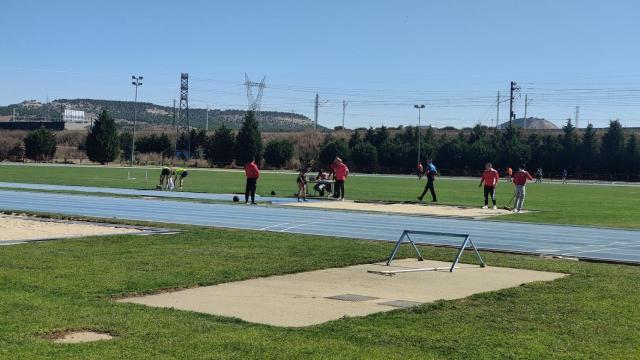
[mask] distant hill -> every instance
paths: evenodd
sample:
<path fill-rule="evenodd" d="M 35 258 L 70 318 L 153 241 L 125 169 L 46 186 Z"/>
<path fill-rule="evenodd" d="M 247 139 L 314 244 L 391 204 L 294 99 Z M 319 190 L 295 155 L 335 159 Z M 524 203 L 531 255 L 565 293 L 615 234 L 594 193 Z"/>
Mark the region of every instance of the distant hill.
<path fill-rule="evenodd" d="M 84 111 L 90 116 L 96 117 L 103 109 L 107 110 L 117 121 L 124 122 L 132 121 L 134 103 L 130 101 L 122 101 L 87 99 L 60 99 L 49 102 L 49 117 L 52 121 L 61 120 L 61 115 L 65 108 Z M 263 131 L 298 131 L 313 128 L 313 122 L 306 116 L 294 113 L 284 112 L 263 111 L 260 115 L 260 123 Z M 150 124 L 163 125 L 172 125 L 174 120 L 173 108 L 144 102 L 137 102 L 137 121 Z M 14 108 L 20 119 L 41 119 L 46 118 L 47 106 L 32 99 L 21 103 L 4 106 L 0 106 L 0 117 L 5 119 L 12 114 Z M 240 125 L 245 114 L 245 110 L 227 110 L 211 109 L 209 113 L 209 129 L 217 128 L 223 123 L 229 127 L 236 128 Z M 204 128 L 206 119 L 206 109 L 196 108 L 189 108 L 189 118 L 191 126 L 198 128 Z"/>
<path fill-rule="evenodd" d="M 530 117 L 526 119 L 526 125 L 527 129 L 559 129 L 559 127 L 547 120 L 540 118 Z M 520 118 L 513 121 L 513 126 L 517 127 L 524 128 L 525 118 Z M 499 128 L 505 128 L 509 126 L 509 122 L 505 122 L 500 125 Z"/>

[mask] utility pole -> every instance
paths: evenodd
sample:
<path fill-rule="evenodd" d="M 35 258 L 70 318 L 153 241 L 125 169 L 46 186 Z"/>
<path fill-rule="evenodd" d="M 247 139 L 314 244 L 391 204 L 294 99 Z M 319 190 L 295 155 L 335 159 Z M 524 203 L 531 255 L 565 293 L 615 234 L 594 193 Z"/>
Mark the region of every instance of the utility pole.
<path fill-rule="evenodd" d="M 209 106 L 207 103 L 206 113 L 205 130 L 206 131 L 210 130 L 209 129 Z"/>
<path fill-rule="evenodd" d="M 345 113 L 346 107 L 348 104 L 348 102 L 344 100 L 343 99 L 342 106 L 342 125 L 343 131 L 345 128 Z"/>
<path fill-rule="evenodd" d="M 418 109 L 418 115 L 419 113 L 418 120 L 418 126 L 417 130 L 418 140 L 418 163 L 420 163 L 421 157 L 421 109 L 422 109 L 426 108 L 424 104 L 417 104 L 413 106 Z"/>
<path fill-rule="evenodd" d="M 143 77 L 141 76 L 132 76 L 133 81 L 132 83 L 135 87 L 134 110 L 134 118 L 132 136 L 132 142 L 131 155 L 130 164 L 131 168 L 133 166 L 135 149 L 135 134 L 137 115 L 136 111 L 137 105 L 137 101 L 138 87 L 142 85 L 141 79 L 142 81 Z"/>
<path fill-rule="evenodd" d="M 513 112 L 513 108 L 514 92 L 516 92 L 520 90 L 520 88 L 518 87 L 516 82 L 512 81 L 510 83 L 510 112 L 509 125 L 512 126 L 513 119 L 514 121 L 515 119 L 515 113 Z"/>
<path fill-rule="evenodd" d="M 496 109 L 496 123 L 495 128 L 497 129 L 499 125 L 500 109 L 500 91 L 497 92 Z"/>
<path fill-rule="evenodd" d="M 318 121 L 318 117 L 319 99 L 319 95 L 317 92 L 315 97 L 314 116 L 314 130 L 317 130 Z"/>
<path fill-rule="evenodd" d="M 579 114 L 579 108 L 581 107 L 577 106 L 576 105 L 575 114 L 575 126 L 576 130 L 578 128 Z"/>

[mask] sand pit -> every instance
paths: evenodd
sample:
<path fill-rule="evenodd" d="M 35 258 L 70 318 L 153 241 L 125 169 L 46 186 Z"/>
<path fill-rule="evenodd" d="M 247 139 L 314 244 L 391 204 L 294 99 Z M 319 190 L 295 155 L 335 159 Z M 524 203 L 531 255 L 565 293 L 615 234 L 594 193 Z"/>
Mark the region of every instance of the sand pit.
<path fill-rule="evenodd" d="M 513 212 L 503 209 L 488 209 L 454 206 L 442 205 L 395 203 L 377 203 L 346 201 L 310 201 L 308 202 L 301 202 L 287 203 L 282 205 L 289 206 L 341 210 L 362 211 L 420 215 L 458 217 L 480 219 L 509 214 Z"/>
<path fill-rule="evenodd" d="M 361 316 L 431 302 L 442 299 L 459 299 L 478 293 L 503 289 L 535 281 L 550 281 L 566 275 L 557 273 L 494 267 L 481 268 L 475 265 L 461 264 L 459 269 L 451 273 L 447 271 L 413 272 L 387 276 L 368 273 L 369 270 L 381 270 L 436 267 L 449 267 L 449 263 L 430 261 L 419 262 L 415 259 L 397 260 L 388 267 L 383 264 L 369 264 L 269 277 L 145 296 L 122 299 L 117 301 L 160 307 L 172 308 L 238 318 L 250 322 L 289 327 L 299 327 L 317 324 L 346 317 Z"/>
<path fill-rule="evenodd" d="M 36 240 L 55 239 L 73 237 L 78 237 L 102 235 L 131 234 L 140 233 L 144 231 L 132 227 L 103 224 L 86 222 L 72 221 L 52 220 L 26 216 L 0 215 L 0 245 L 4 245 Z"/>
<path fill-rule="evenodd" d="M 75 332 L 70 332 L 53 336 L 53 342 L 63 344 L 70 344 L 91 342 L 105 340 L 109 340 L 115 337 L 107 333 L 96 332 L 92 331 L 77 331 Z"/>

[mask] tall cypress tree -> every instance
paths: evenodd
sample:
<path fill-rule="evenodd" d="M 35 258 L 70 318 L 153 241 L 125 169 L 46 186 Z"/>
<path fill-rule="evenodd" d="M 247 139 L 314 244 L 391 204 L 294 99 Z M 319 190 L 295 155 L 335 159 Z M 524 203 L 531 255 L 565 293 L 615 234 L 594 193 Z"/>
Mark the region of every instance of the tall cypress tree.
<path fill-rule="evenodd" d="M 636 176 L 640 175 L 640 148 L 638 144 L 638 140 L 635 134 L 632 134 L 627 142 L 626 155 L 625 167 L 628 174 L 632 176 Z"/>
<path fill-rule="evenodd" d="M 610 122 L 609 128 L 606 133 L 602 138 L 601 152 L 602 164 L 602 172 L 617 173 L 624 172 L 625 146 L 625 141 L 621 123 L 617 120 Z"/>
<path fill-rule="evenodd" d="M 120 151 L 120 145 L 115 122 L 111 116 L 104 110 L 103 110 L 91 129 L 86 139 L 86 154 L 90 160 L 102 164 L 114 161 L 117 157 Z"/>
<path fill-rule="evenodd" d="M 561 141 L 563 148 L 563 163 L 562 165 L 570 171 L 575 170 L 576 166 L 576 151 L 578 148 L 578 137 L 576 133 L 575 128 L 572 123 L 570 118 L 566 124 L 563 128 L 563 133 Z"/>
<path fill-rule="evenodd" d="M 239 165 L 243 165 L 255 158 L 257 162 L 262 158 L 263 147 L 260 130 L 253 111 L 248 111 L 245 116 L 244 121 L 237 135 L 236 140 L 235 149 L 236 161 Z"/>
<path fill-rule="evenodd" d="M 592 124 L 589 124 L 586 129 L 582 137 L 582 142 L 580 148 L 580 167 L 582 171 L 590 173 L 594 172 L 597 168 L 597 164 L 599 159 L 599 151 L 600 147 L 599 142 Z"/>

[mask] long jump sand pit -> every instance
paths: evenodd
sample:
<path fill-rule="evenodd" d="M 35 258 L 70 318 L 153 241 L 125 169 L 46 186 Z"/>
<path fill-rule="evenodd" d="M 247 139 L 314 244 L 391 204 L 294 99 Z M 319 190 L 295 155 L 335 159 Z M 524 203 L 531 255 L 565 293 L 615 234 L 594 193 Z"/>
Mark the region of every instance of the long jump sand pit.
<path fill-rule="evenodd" d="M 128 226 L 104 224 L 87 222 L 46 219 L 26 216 L 8 215 L 0 215 L 0 245 L 6 245 L 20 243 L 28 241 L 90 236 L 105 235 L 137 234 L 143 232 L 143 230 Z"/>
<path fill-rule="evenodd" d="M 434 205 L 428 204 L 406 203 L 368 202 L 319 200 L 320 201 L 296 202 L 281 204 L 287 206 L 313 208 L 337 210 L 362 211 L 404 214 L 419 215 L 457 217 L 480 219 L 509 214 L 513 212 L 503 209 L 483 209 L 480 207 L 469 207 L 445 205 Z"/>
<path fill-rule="evenodd" d="M 557 273 L 495 267 L 484 267 L 461 264 L 460 268 L 451 273 L 447 271 L 408 272 L 390 276 L 369 273 L 368 271 L 393 270 L 438 267 L 449 267 L 449 263 L 409 259 L 394 261 L 390 267 L 382 263 L 360 265 L 261 278 L 137 297 L 125 298 L 118 301 L 157 307 L 171 308 L 239 318 L 249 322 L 289 327 L 304 327 L 346 317 L 362 316 L 435 301 L 442 299 L 459 299 L 478 293 L 503 289 L 535 281 L 551 281 L 566 275 Z"/>

